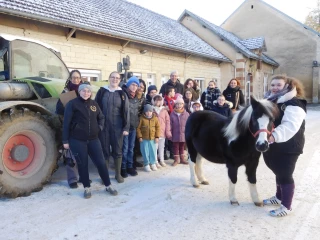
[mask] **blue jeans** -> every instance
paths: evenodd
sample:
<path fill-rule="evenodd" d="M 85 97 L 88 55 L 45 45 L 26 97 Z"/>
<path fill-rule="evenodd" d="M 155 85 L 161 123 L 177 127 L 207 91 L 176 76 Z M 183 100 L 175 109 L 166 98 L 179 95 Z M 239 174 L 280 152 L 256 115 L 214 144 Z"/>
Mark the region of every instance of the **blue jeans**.
<path fill-rule="evenodd" d="M 144 162 L 144 166 L 151 164 L 155 164 L 156 160 L 156 145 L 154 140 L 142 140 L 144 141 L 140 142 L 140 148 L 143 158 Z"/>
<path fill-rule="evenodd" d="M 136 135 L 136 131 L 135 129 L 129 131 L 129 135 L 123 137 L 123 141 L 122 158 L 122 169 L 133 168 L 133 160 L 135 141 Z"/>
<path fill-rule="evenodd" d="M 89 177 L 88 162 L 88 154 L 98 170 L 100 176 L 103 181 L 105 186 L 109 186 L 111 184 L 107 167 L 104 158 L 102 149 L 101 144 L 98 138 L 93 140 L 83 141 L 71 138 L 70 137 L 69 142 L 70 148 L 77 162 L 79 174 L 84 187 L 90 187 Z"/>

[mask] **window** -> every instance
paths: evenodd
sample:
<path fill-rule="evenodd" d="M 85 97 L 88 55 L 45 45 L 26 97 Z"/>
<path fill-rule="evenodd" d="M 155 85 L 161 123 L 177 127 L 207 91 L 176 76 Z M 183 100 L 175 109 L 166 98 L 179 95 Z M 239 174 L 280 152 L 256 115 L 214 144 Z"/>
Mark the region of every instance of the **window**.
<path fill-rule="evenodd" d="M 68 71 L 63 61 L 55 54 L 50 50 L 41 45 L 36 43 L 19 40 L 13 40 L 12 43 L 12 52 L 13 74 L 13 78 L 39 77 L 65 79 L 67 79 L 69 75 Z"/>
<path fill-rule="evenodd" d="M 142 74 L 137 72 L 133 72 L 133 76 L 135 76 L 140 79 L 142 78 Z"/>
<path fill-rule="evenodd" d="M 194 79 L 197 83 L 200 89 L 200 92 L 202 92 L 202 90 L 206 88 L 204 84 L 206 84 L 204 82 L 204 78 L 202 77 L 195 77 Z"/>
<path fill-rule="evenodd" d="M 167 82 L 170 78 L 169 79 L 169 75 L 162 75 L 161 80 L 161 86 Z"/>
<path fill-rule="evenodd" d="M 94 81 L 98 82 L 96 81 L 101 81 L 101 71 L 99 70 L 80 69 L 76 69 L 80 71 L 81 75 L 83 81 L 87 81 L 89 82 Z M 73 69 L 69 69 L 69 71 L 75 70 Z"/>
<path fill-rule="evenodd" d="M 149 74 L 148 72 L 146 82 L 147 88 L 151 85 L 155 85 L 156 75 L 154 74 Z"/>

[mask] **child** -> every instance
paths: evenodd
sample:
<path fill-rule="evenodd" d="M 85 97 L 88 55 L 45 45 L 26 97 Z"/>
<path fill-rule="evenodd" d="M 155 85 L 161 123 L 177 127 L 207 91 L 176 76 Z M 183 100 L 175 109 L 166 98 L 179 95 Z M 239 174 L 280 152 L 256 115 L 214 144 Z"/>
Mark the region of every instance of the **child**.
<path fill-rule="evenodd" d="M 164 100 L 165 106 L 169 107 L 168 108 L 169 113 L 170 115 L 174 108 L 174 101 L 176 100 L 175 93 L 175 89 L 171 86 L 169 86 L 166 91 L 166 95 L 164 96 Z"/>
<path fill-rule="evenodd" d="M 172 138 L 174 155 L 174 161 L 172 166 L 176 166 L 178 163 L 187 164 L 189 163 L 184 159 L 185 133 L 185 128 L 186 122 L 189 116 L 189 113 L 185 110 L 184 106 L 184 102 L 182 98 L 178 97 L 175 102 L 174 106 L 174 110 L 170 115 L 170 121 L 172 134 Z"/>
<path fill-rule="evenodd" d="M 140 121 L 137 130 L 137 137 L 140 143 L 140 149 L 143 157 L 144 163 L 144 167 L 145 171 L 149 172 L 152 170 L 156 172 L 157 168 L 155 163 L 156 161 L 156 142 L 157 144 L 159 139 L 160 133 L 160 127 L 158 119 L 153 113 L 153 107 L 147 103 L 144 107 L 144 114 L 140 117 Z M 150 163 L 151 165 L 151 169 L 150 168 Z"/>
<path fill-rule="evenodd" d="M 163 105 L 163 99 L 161 94 L 159 95 L 155 95 L 152 100 L 153 108 L 154 112 L 158 118 L 158 119 L 160 126 L 160 135 L 159 142 L 156 146 L 158 151 L 160 161 L 160 165 L 163 167 L 167 166 L 166 165 L 164 161 L 165 138 L 171 138 L 172 136 L 171 131 L 170 118 L 167 110 Z"/>
<path fill-rule="evenodd" d="M 202 111 L 203 109 L 202 104 L 198 101 L 194 101 L 196 102 L 191 102 L 191 107 L 190 109 L 191 113 L 199 111 Z"/>
<path fill-rule="evenodd" d="M 229 118 L 230 117 L 232 116 L 232 112 L 230 108 L 230 106 L 226 101 L 224 95 L 220 95 L 217 100 L 218 101 L 213 103 L 212 111 L 213 111 L 222 115 Z"/>

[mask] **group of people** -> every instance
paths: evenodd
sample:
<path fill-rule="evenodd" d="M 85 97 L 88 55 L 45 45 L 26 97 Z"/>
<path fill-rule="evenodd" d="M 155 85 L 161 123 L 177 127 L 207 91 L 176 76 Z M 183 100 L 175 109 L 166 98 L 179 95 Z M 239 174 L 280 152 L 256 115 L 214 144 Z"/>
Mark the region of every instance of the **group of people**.
<path fill-rule="evenodd" d="M 185 126 L 189 115 L 201 110 L 210 110 L 227 117 L 232 117 L 232 113 L 244 105 L 244 97 L 238 79 L 231 79 L 227 87 L 222 93 L 216 86 L 215 81 L 210 81 L 206 90 L 202 94 L 195 80 L 187 79 L 183 85 L 178 81 L 178 73 L 175 71 L 171 73 L 168 82 L 162 85 L 158 93 L 156 85 L 150 85 L 147 90 L 144 80 L 132 77 L 120 88 L 120 76 L 118 72 L 112 72 L 109 77 L 109 85 L 100 88 L 96 95 L 95 100 L 91 99 L 93 89 L 89 83 L 82 83 L 81 74 L 78 70 L 73 70 L 66 82 L 64 92 L 73 91 L 77 92 L 77 98 L 70 101 L 64 106 L 60 100 L 57 103 L 56 112 L 60 115 L 63 122 L 63 129 L 62 140 L 64 148 L 70 150 L 78 168 L 79 180 L 85 188 L 84 197 L 91 198 L 90 183 L 88 168 L 88 155 L 92 159 L 106 188 L 106 191 L 113 195 L 118 195 L 117 191 L 112 187 L 109 176 L 108 167 L 110 156 L 114 158 L 115 178 L 121 184 L 128 175 L 134 176 L 139 175 L 135 167 L 143 167 L 146 172 L 155 171 L 159 168 L 166 167 L 167 151 L 170 151 L 170 157 L 174 160 L 172 166 L 188 163 L 185 153 Z M 272 78 L 270 89 L 265 98 L 277 104 L 280 114 L 275 121 L 275 128 L 269 139 L 271 149 L 263 154 L 266 164 L 276 174 L 276 195 L 263 201 L 265 205 L 281 205 L 278 209 L 269 212 L 274 216 L 285 216 L 292 211 L 291 206 L 294 190 L 293 174 L 296 162 L 304 147 L 304 133 L 306 110 L 306 103 L 302 86 L 298 80 L 281 75 Z M 78 188 L 78 180 L 75 167 L 67 166 L 68 183 L 71 188 Z M 141 152 L 143 159 L 143 165 L 136 161 L 136 155 Z"/>

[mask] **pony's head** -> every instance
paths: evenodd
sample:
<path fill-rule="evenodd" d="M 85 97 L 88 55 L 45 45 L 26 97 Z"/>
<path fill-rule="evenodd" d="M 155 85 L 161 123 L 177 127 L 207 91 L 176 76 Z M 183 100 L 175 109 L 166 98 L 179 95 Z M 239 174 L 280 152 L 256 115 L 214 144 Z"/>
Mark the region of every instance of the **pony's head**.
<path fill-rule="evenodd" d="M 255 146 L 257 151 L 264 152 L 268 150 L 269 146 L 268 139 L 273 129 L 273 122 L 279 113 L 278 109 L 276 105 L 270 101 L 266 100 L 257 100 L 251 96 L 251 106 L 248 106 L 237 112 L 235 114 L 229 125 L 225 129 L 225 137 L 228 139 L 229 143 L 237 139 L 240 135 L 245 134 L 249 131 L 256 140 Z"/>

